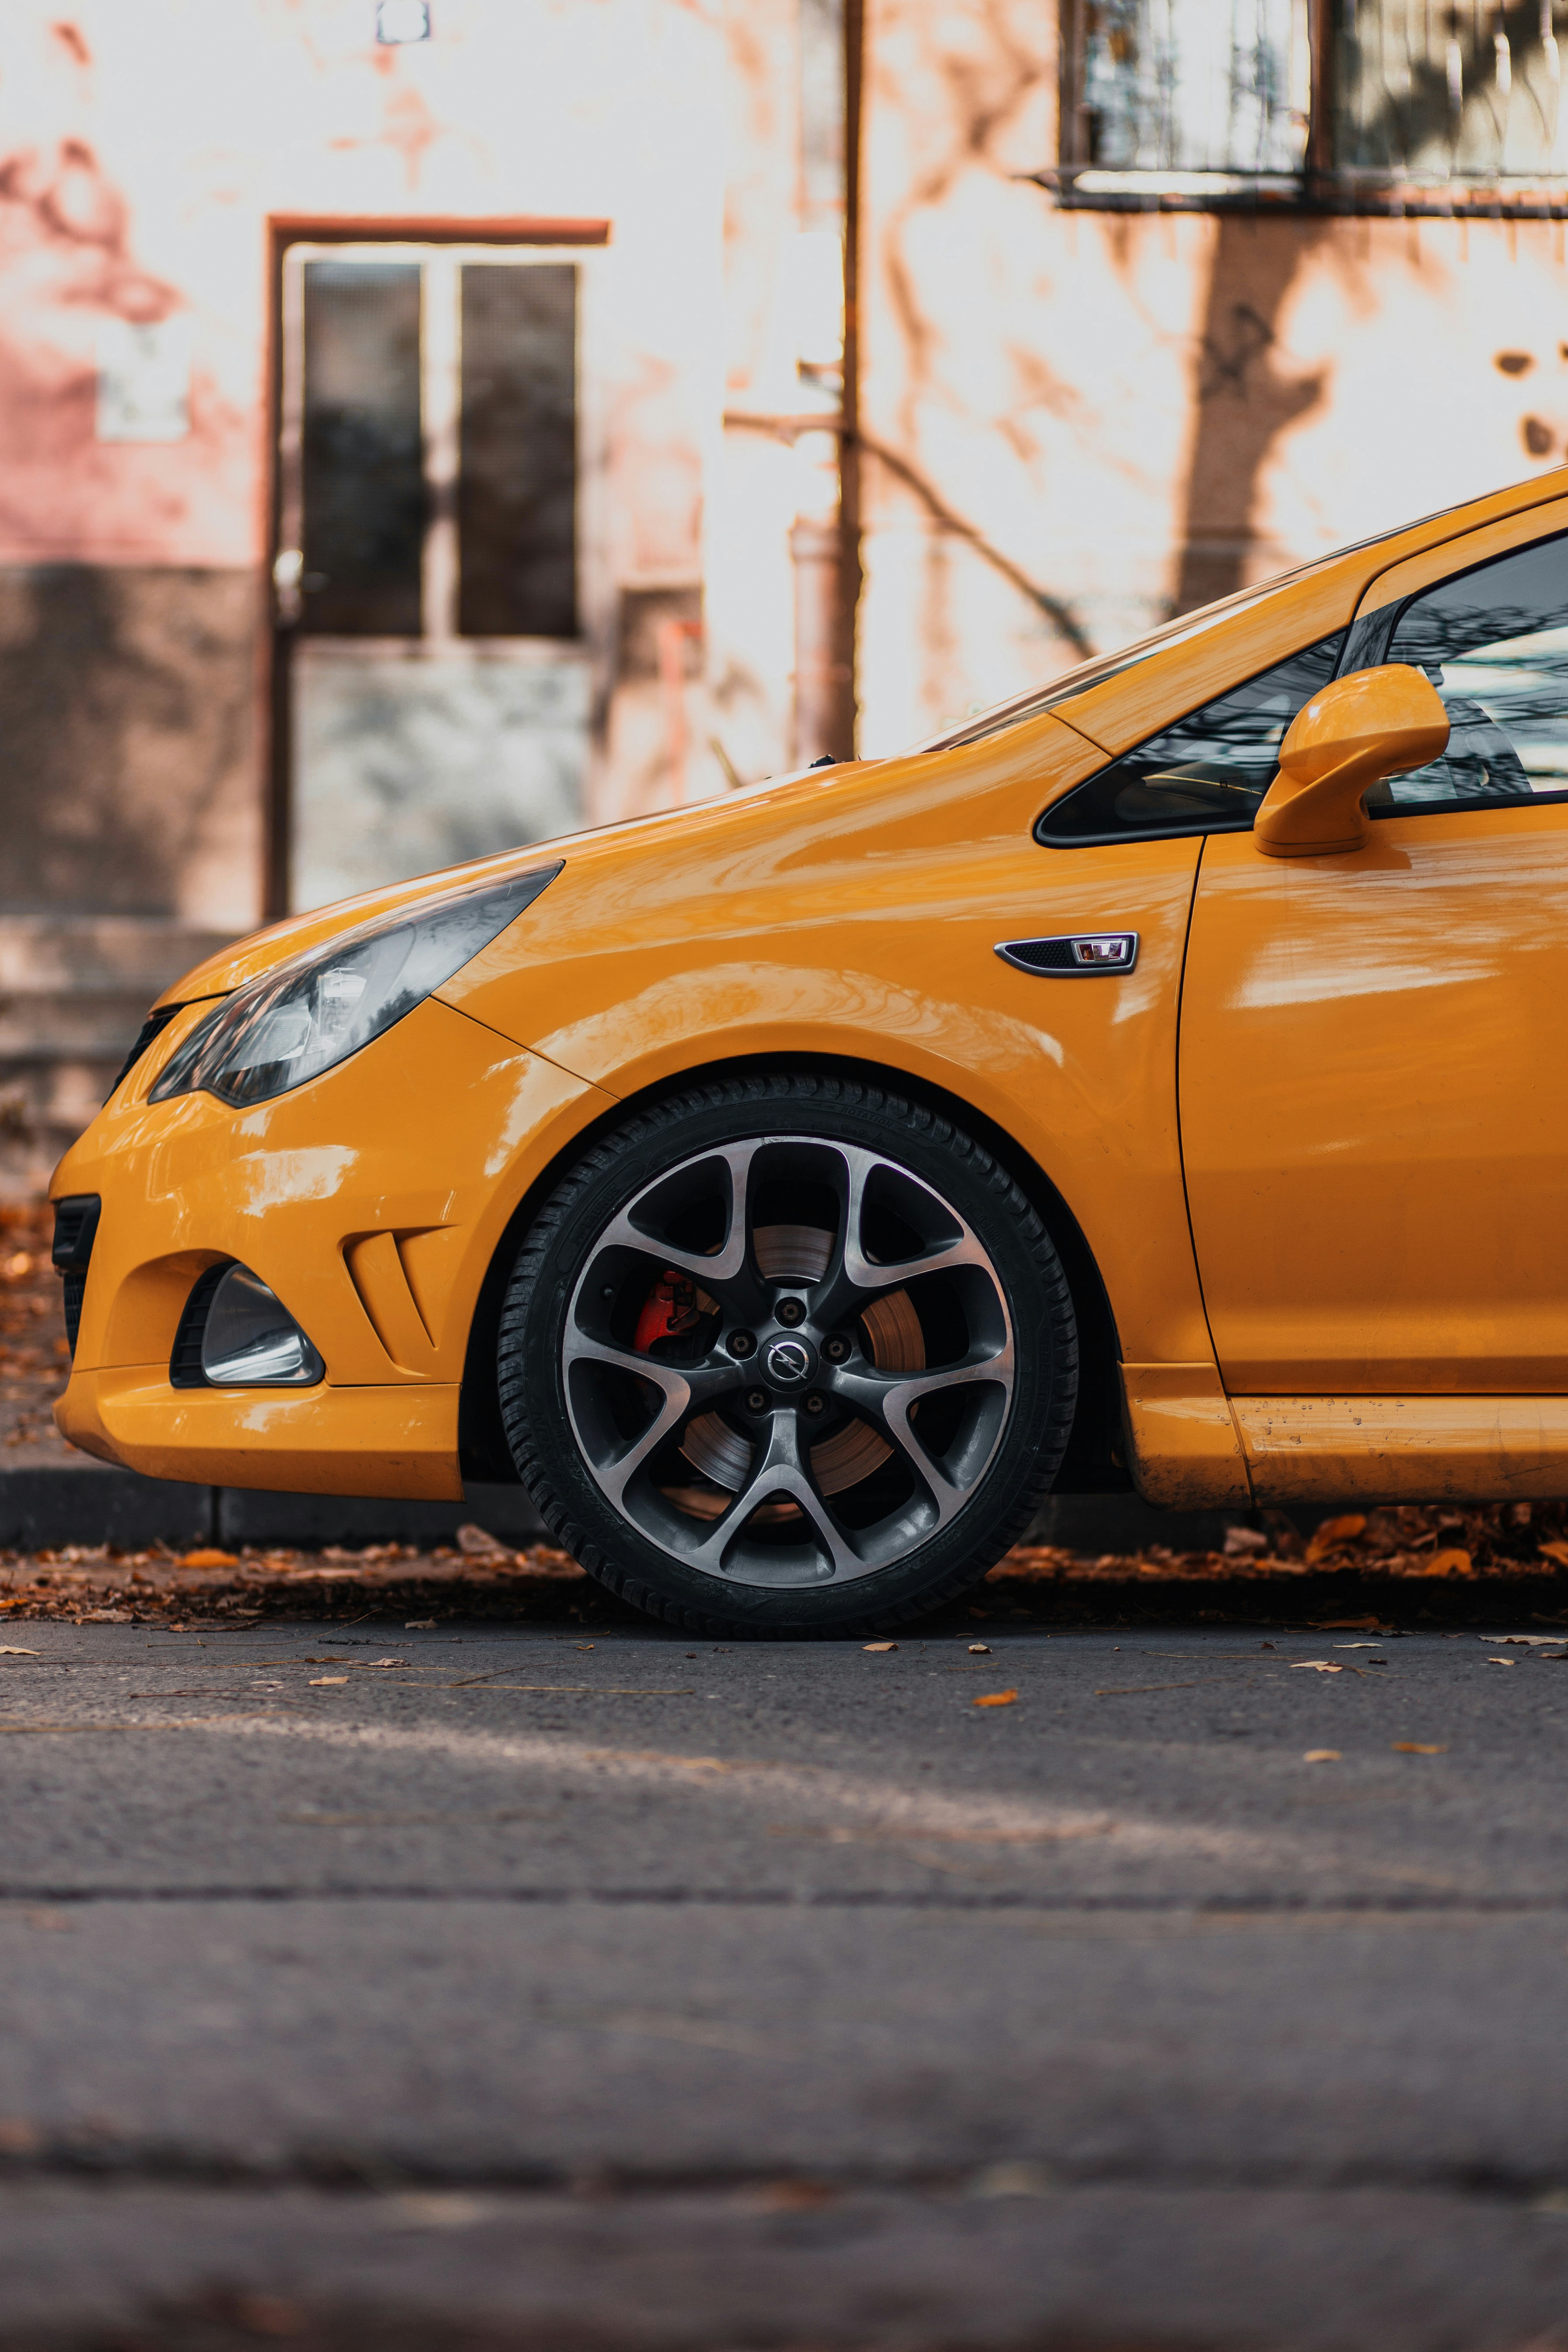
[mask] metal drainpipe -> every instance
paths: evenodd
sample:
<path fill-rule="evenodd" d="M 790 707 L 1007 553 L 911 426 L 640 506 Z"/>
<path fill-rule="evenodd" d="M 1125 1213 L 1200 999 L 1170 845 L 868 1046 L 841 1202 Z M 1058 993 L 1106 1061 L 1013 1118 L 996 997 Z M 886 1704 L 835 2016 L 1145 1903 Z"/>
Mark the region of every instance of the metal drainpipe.
<path fill-rule="evenodd" d="M 795 446 L 799 485 L 797 513 L 790 538 L 795 573 L 795 755 L 801 764 L 826 755 L 846 759 L 855 754 L 857 728 L 856 626 L 860 576 L 856 299 L 858 272 L 860 114 L 864 0 L 837 0 L 839 88 L 835 100 L 839 120 L 831 126 L 842 152 L 832 209 L 841 228 L 844 255 L 844 340 L 842 389 L 837 415 L 825 411 L 821 429 L 796 426 Z M 826 211 L 811 184 L 810 165 L 803 164 L 802 219 L 816 224 Z M 803 0 L 803 25 L 808 10 L 818 23 L 835 0 Z M 803 122 L 803 148 L 826 127 Z"/>

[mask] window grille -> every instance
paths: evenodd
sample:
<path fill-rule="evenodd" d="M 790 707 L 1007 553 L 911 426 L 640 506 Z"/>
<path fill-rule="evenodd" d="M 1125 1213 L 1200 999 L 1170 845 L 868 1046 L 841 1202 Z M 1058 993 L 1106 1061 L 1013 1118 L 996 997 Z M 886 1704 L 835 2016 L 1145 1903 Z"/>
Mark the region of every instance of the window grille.
<path fill-rule="evenodd" d="M 1036 176 L 1076 205 L 1307 204 L 1320 208 L 1423 213 L 1496 208 L 1561 215 L 1568 208 L 1568 109 L 1563 102 L 1568 0 L 1063 0 L 1060 164 Z"/>
<path fill-rule="evenodd" d="M 1563 149 L 1563 60 L 1552 0 L 1520 0 L 1520 5 L 1499 5 L 1491 0 L 1338 0 L 1334 64 L 1335 162 L 1345 178 L 1372 185 L 1533 185 L 1568 173 Z"/>
<path fill-rule="evenodd" d="M 1079 196 L 1148 192 L 1152 178 L 1171 194 L 1225 194 L 1271 182 L 1294 195 L 1305 157 L 1310 82 L 1307 0 L 1080 0 L 1068 10 L 1063 155 Z"/>

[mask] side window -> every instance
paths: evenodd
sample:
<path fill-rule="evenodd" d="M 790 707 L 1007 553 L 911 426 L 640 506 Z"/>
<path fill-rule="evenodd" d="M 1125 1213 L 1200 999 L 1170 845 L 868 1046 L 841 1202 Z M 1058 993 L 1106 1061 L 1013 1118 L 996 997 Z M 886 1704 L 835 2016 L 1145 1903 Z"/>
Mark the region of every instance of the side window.
<path fill-rule="evenodd" d="M 1159 838 L 1251 828 L 1255 812 L 1278 771 L 1278 745 L 1308 698 L 1333 677 L 1344 635 L 1342 631 L 1315 643 L 1221 696 L 1121 757 L 1047 809 L 1035 828 L 1037 841 L 1058 846 L 1087 845 L 1132 838 Z"/>
<path fill-rule="evenodd" d="M 1383 659 L 1424 668 L 1447 708 L 1451 730 L 1448 749 L 1440 761 L 1373 787 L 1367 794 L 1368 814 L 1378 818 L 1480 803 L 1521 802 L 1568 794 L 1568 537 L 1557 537 L 1500 558 L 1413 597 L 1399 612 Z"/>

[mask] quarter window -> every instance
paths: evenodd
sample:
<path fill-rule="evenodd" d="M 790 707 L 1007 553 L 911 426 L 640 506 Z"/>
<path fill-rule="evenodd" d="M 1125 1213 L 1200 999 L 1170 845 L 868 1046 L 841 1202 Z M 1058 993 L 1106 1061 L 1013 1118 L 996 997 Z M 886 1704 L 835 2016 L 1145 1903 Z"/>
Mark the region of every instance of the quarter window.
<path fill-rule="evenodd" d="M 1044 845 L 1068 847 L 1138 837 L 1157 838 L 1250 829 L 1257 808 L 1278 772 L 1278 750 L 1284 734 L 1308 698 L 1333 677 L 1345 635 L 1342 631 L 1322 639 L 1215 698 L 1112 762 L 1047 810 L 1036 827 L 1036 837 Z"/>

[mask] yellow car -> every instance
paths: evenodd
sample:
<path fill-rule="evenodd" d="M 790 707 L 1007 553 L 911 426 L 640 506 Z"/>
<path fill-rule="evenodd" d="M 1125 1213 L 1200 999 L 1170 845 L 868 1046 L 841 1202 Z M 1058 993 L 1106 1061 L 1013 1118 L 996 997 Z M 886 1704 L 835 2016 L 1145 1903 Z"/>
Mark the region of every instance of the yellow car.
<path fill-rule="evenodd" d="M 1568 489 L 1549 476 L 1346 551 L 1191 616 L 899 758 L 820 767 L 700 806 L 493 858 L 284 922 L 194 971 L 155 1007 L 105 1108 L 60 1165 L 53 1188 L 75 1365 L 57 1418 L 79 1446 L 159 1476 L 279 1489 L 460 1498 L 464 1477 L 521 1479 L 558 1540 L 609 1587 L 671 1624 L 756 1633 L 884 1629 L 960 1593 L 1024 1533 L 1047 1491 L 1137 1490 L 1170 1507 L 1568 1495 Z"/>

